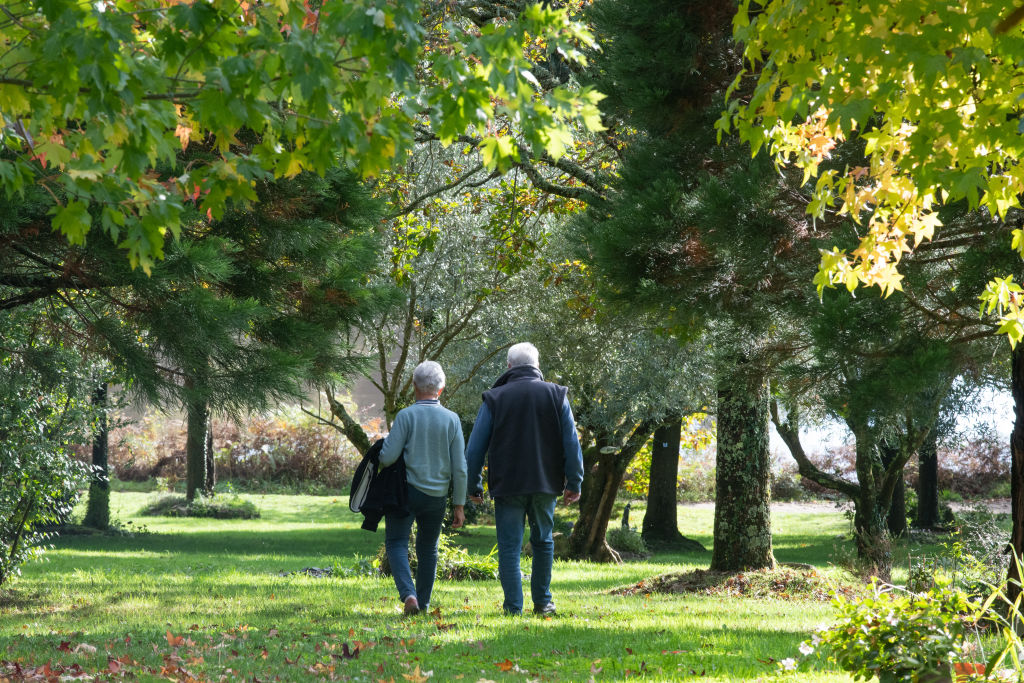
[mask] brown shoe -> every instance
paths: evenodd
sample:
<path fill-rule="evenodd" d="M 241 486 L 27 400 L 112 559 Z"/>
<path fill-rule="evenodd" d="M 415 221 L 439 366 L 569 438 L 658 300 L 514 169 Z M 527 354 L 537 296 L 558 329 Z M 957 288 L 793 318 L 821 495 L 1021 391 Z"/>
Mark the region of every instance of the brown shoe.
<path fill-rule="evenodd" d="M 419 607 L 417 599 L 415 596 L 408 596 L 404 602 L 404 616 L 411 616 L 416 615 L 419 611 Z"/>

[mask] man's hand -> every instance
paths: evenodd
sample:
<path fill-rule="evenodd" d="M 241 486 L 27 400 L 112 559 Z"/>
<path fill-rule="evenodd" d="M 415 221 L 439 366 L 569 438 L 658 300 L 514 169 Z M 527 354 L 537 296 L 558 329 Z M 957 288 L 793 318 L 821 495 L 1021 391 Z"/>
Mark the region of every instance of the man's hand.
<path fill-rule="evenodd" d="M 465 521 L 464 506 L 460 505 L 454 506 L 454 511 L 452 525 L 452 529 L 457 529 L 462 527 Z"/>
<path fill-rule="evenodd" d="M 580 499 L 580 493 L 571 491 L 566 488 L 563 493 L 563 504 L 568 506 L 576 502 Z"/>
<path fill-rule="evenodd" d="M 475 504 L 483 504 L 483 496 L 482 492 L 478 494 L 469 495 L 468 499 Z"/>

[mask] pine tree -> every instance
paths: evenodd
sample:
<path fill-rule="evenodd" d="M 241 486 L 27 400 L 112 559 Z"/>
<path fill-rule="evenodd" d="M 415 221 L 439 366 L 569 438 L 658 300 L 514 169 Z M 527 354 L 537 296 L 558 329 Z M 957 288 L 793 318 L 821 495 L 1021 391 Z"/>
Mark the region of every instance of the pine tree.
<path fill-rule="evenodd" d="M 765 161 L 749 159 L 749 153 L 735 145 L 718 146 L 713 126 L 724 91 L 739 67 L 729 34 L 731 6 L 691 2 L 598 0 L 591 14 L 605 51 L 596 57 L 598 88 L 609 95 L 603 111 L 640 131 L 628 139 L 620 177 L 605 203 L 594 205 L 576 227 L 582 253 L 605 282 L 605 297 L 624 306 L 640 306 L 660 313 L 667 325 L 683 330 L 707 329 L 713 333 L 718 357 L 718 488 L 714 569 L 773 567 L 767 477 L 769 467 L 767 377 L 772 361 L 770 350 L 783 342 L 794 303 L 793 285 L 812 273 L 817 258 L 792 189 Z M 740 511 L 745 522 L 741 527 L 729 523 Z"/>

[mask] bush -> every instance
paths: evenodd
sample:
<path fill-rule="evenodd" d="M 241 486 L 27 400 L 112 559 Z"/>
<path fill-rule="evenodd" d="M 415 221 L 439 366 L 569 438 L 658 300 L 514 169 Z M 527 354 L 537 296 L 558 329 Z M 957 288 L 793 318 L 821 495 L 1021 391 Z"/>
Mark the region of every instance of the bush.
<path fill-rule="evenodd" d="M 940 584 L 923 593 L 896 592 L 891 586 L 875 587 L 873 594 L 852 600 L 839 596 L 834 601 L 837 611 L 837 623 L 832 627 L 819 631 L 810 642 L 801 645 L 801 653 L 808 655 L 820 648 L 844 670 L 853 674 L 854 678 L 867 680 L 877 676 L 882 681 L 918 681 L 925 671 L 948 671 L 950 660 L 964 650 L 975 619 L 981 614 L 981 606 L 965 593 L 946 584 Z"/>
<path fill-rule="evenodd" d="M 956 501 L 987 496 L 1004 497 L 1008 495 L 1008 489 L 1000 496 L 993 492 L 1000 484 L 1007 485 L 1009 480 L 1009 452 L 1007 442 L 997 434 L 991 426 L 982 424 L 966 435 L 962 434 L 940 446 L 938 457 L 938 488 L 960 496 Z M 917 487 L 917 458 L 911 458 L 905 473 L 911 486 Z"/>
<path fill-rule="evenodd" d="M 238 488 L 250 490 L 301 489 L 308 492 L 335 491 L 347 487 L 360 458 L 355 450 L 337 430 L 322 425 L 296 407 L 284 407 L 269 415 L 252 417 L 243 425 L 217 420 L 213 422 L 214 452 L 218 479 L 233 481 Z M 171 486 L 185 478 L 185 446 L 186 428 L 181 419 L 151 412 L 135 423 L 112 430 L 109 467 L 116 477 L 126 481 L 142 481 L 162 476 Z"/>
<path fill-rule="evenodd" d="M 779 501 L 797 501 L 807 499 L 808 491 L 802 484 L 802 478 L 796 469 L 795 465 L 778 465 L 772 469 L 770 475 L 771 499 Z"/>
<path fill-rule="evenodd" d="M 245 500 L 236 495 L 231 498 L 225 499 L 221 498 L 213 499 L 198 496 L 190 503 L 182 496 L 165 496 L 143 509 L 142 514 L 149 516 L 189 517 L 226 519 L 251 519 L 261 517 L 258 508 L 250 501 Z"/>
<path fill-rule="evenodd" d="M 625 528 L 620 526 L 610 528 L 607 532 L 606 538 L 607 543 L 616 551 L 628 553 L 639 556 L 646 556 L 650 553 L 641 535 L 634 528 Z"/>
<path fill-rule="evenodd" d="M 697 451 L 687 451 L 680 460 L 679 467 L 680 481 L 678 491 L 678 501 L 683 502 L 707 502 L 715 500 L 715 480 L 716 476 L 715 455 L 713 447 Z"/>
<path fill-rule="evenodd" d="M 938 497 L 941 502 L 963 502 L 963 496 L 958 492 L 947 489 L 941 489 L 938 493 Z"/>
<path fill-rule="evenodd" d="M 1004 551 L 1009 541 L 1009 533 L 1003 529 L 1002 523 L 1008 515 L 994 514 L 984 505 L 978 505 L 957 514 L 956 528 L 949 541 L 942 544 L 942 550 L 933 556 L 909 559 L 910 571 L 907 589 L 922 591 L 940 583 L 950 583 L 955 587 L 976 596 L 986 594 L 991 586 L 998 585 L 1006 571 L 1006 557 Z"/>
<path fill-rule="evenodd" d="M 458 581 L 495 579 L 498 575 L 497 547 L 495 546 L 487 556 L 473 555 L 464 548 L 453 544 L 451 536 L 442 533 L 439 540 L 437 578 Z M 385 548 L 382 544 L 373 562 L 382 576 L 391 576 L 391 570 Z M 409 557 L 410 567 L 415 576 L 417 561 L 414 543 L 414 536 L 410 536 L 409 547 Z"/>
<path fill-rule="evenodd" d="M 81 487 L 87 483 L 92 473 L 91 467 L 74 459 L 66 444 L 79 440 L 89 432 L 90 408 L 87 394 L 65 384 L 64 371 L 72 380 L 81 379 L 80 390 L 89 385 L 88 379 L 74 374 L 78 369 L 67 365 L 72 359 L 62 357 L 59 350 L 34 350 L 30 352 L 41 354 L 40 362 L 47 366 L 39 372 L 24 360 L 30 351 L 23 356 L 0 355 L 0 587 L 19 573 L 23 563 L 41 554 L 43 545 L 52 535 L 53 528 L 67 522 Z M 57 373 L 58 377 L 48 379 L 44 372 Z"/>

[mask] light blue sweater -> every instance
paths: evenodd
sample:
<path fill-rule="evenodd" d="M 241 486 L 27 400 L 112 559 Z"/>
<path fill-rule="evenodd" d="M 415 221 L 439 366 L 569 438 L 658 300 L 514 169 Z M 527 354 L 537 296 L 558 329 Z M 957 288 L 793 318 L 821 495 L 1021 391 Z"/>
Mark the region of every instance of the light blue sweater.
<path fill-rule="evenodd" d="M 467 471 L 464 453 L 464 440 L 460 420 L 455 413 L 441 406 L 438 400 L 422 400 L 400 411 L 396 416 L 389 433 L 385 440 L 379 461 L 382 466 L 392 465 L 404 452 L 408 483 L 423 493 L 435 497 L 447 496 L 450 481 L 453 486 L 453 505 L 464 505 L 466 497 Z"/>

